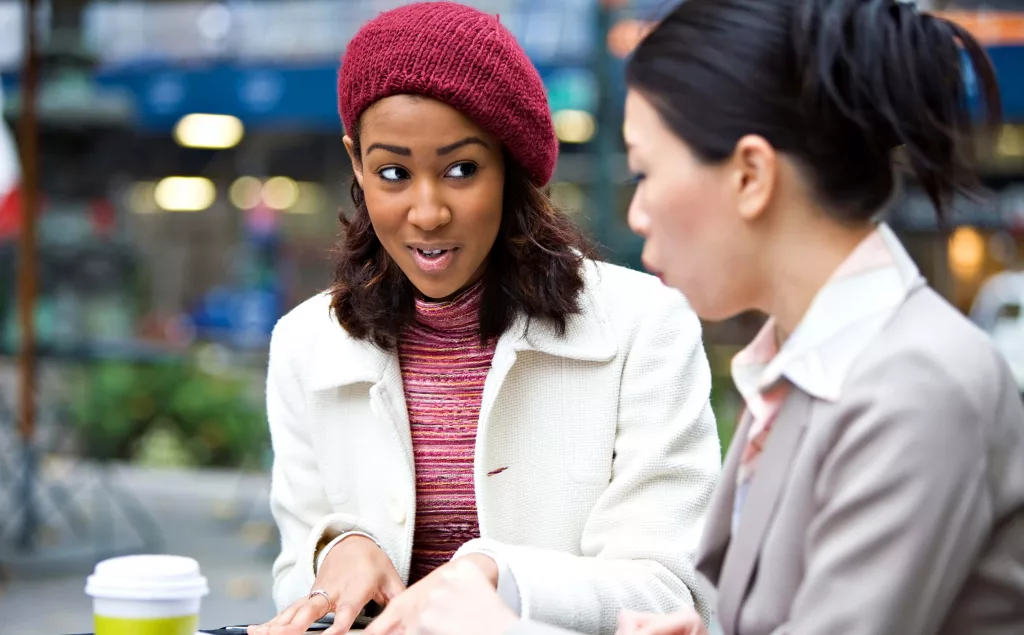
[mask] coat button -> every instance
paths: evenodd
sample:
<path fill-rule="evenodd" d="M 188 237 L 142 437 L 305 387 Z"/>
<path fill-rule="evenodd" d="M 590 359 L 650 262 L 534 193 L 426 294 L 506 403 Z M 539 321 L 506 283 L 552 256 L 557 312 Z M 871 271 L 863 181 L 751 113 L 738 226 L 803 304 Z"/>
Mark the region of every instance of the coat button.
<path fill-rule="evenodd" d="M 406 508 L 403 499 L 399 496 L 393 495 L 389 498 L 388 505 L 388 512 L 392 520 L 397 524 L 404 524 L 406 520 L 407 516 Z"/>

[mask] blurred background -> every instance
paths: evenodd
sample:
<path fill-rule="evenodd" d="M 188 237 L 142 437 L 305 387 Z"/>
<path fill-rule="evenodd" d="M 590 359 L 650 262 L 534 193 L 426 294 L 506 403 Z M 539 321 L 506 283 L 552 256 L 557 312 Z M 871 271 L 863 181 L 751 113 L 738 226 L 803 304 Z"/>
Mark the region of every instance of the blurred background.
<path fill-rule="evenodd" d="M 279 316 L 329 283 L 339 209 L 346 209 L 351 176 L 336 110 L 335 73 L 347 41 L 363 23 L 401 0 L 98 1 L 60 0 L 30 3 L 0 0 L 0 79 L 4 125 L 0 141 L 0 632 L 30 635 L 91 631 L 91 605 L 83 594 L 84 576 L 99 559 L 125 552 L 164 551 L 197 557 L 213 587 L 203 609 L 203 627 L 263 621 L 272 615 L 269 569 L 278 541 L 266 506 L 269 456 L 262 398 L 268 337 Z M 474 0 L 466 3 L 498 15 L 524 46 L 544 79 L 562 149 L 551 196 L 599 241 L 610 261 L 638 268 L 640 245 L 624 224 L 631 192 L 621 137 L 624 59 L 665 0 Z M 1007 119 L 994 144 L 982 146 L 985 196 L 958 201 L 947 227 L 938 227 L 927 200 L 909 183 L 888 215 L 932 285 L 992 335 L 1024 385 L 1024 270 L 1020 267 L 1024 230 L 1024 1 L 922 2 L 921 8 L 946 12 L 981 38 L 1000 73 Z M 759 328 L 761 317 L 750 315 L 706 327 L 706 346 L 715 376 L 713 399 L 725 445 L 739 406 L 728 376 L 728 360 Z M 19 244 L 33 243 L 35 364 L 20 357 L 26 289 L 19 285 Z M 19 399 L 19 372 L 34 377 L 33 430 L 28 429 Z M 26 180 L 39 182 L 36 222 L 27 229 L 20 220 Z"/>

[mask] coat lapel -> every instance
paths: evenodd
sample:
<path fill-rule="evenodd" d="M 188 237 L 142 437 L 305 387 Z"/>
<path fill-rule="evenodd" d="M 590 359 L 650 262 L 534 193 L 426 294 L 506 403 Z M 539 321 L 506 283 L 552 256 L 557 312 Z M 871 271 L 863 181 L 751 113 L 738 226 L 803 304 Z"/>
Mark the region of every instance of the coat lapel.
<path fill-rule="evenodd" d="M 321 353 L 312 358 L 309 388 L 317 398 L 333 405 L 333 418 L 350 416 L 365 417 L 365 414 L 346 412 L 353 408 L 358 409 L 359 401 L 339 400 L 332 391 L 365 383 L 371 412 L 376 418 L 389 424 L 401 446 L 409 469 L 414 470 L 414 463 L 410 428 L 399 361 L 395 353 L 386 351 L 368 341 L 352 339 L 331 315 L 331 326 L 317 342 Z"/>
<path fill-rule="evenodd" d="M 800 443 L 811 410 L 812 398 L 798 390 L 793 390 L 778 415 L 769 434 L 741 514 L 736 532 L 725 553 L 718 585 L 719 599 L 719 615 L 725 635 L 736 635 L 740 609 L 747 593 L 765 534 L 786 481 L 786 477 Z M 734 475 L 729 492 L 735 491 Z"/>
<path fill-rule="evenodd" d="M 477 456 L 481 456 L 480 449 L 487 439 L 492 411 L 502 387 L 520 352 L 533 351 L 553 356 L 591 362 L 609 362 L 619 353 L 615 332 L 596 292 L 600 282 L 600 272 L 596 263 L 587 260 L 585 267 L 586 285 L 580 295 L 580 312 L 568 317 L 564 333 L 560 333 L 553 323 L 520 315 L 499 339 L 483 391 L 477 437 Z M 390 423 L 404 451 L 410 470 L 415 470 L 410 427 L 400 366 L 396 354 L 381 349 L 372 343 L 351 338 L 331 314 L 331 327 L 318 343 L 322 353 L 315 357 L 311 368 L 309 389 L 324 396 L 337 388 L 363 383 L 369 384 L 368 391 L 371 410 L 377 417 Z"/>
<path fill-rule="evenodd" d="M 491 369 L 486 379 L 481 404 L 478 434 L 478 448 L 488 432 L 491 412 L 505 380 L 515 363 L 520 352 L 529 351 L 542 353 L 556 357 L 593 362 L 609 362 L 619 353 L 614 330 L 607 315 L 595 294 L 595 288 L 599 283 L 596 263 L 586 261 L 586 285 L 580 296 L 580 311 L 568 317 L 564 333 L 560 333 L 554 324 L 546 320 L 518 317 L 497 342 Z"/>
<path fill-rule="evenodd" d="M 404 384 L 401 374 L 400 364 L 396 355 L 389 355 L 380 378 L 370 389 L 370 406 L 374 414 L 390 423 L 397 436 L 404 453 L 404 457 L 411 474 L 415 475 L 415 464 L 411 433 L 411 426 L 404 391 Z"/>

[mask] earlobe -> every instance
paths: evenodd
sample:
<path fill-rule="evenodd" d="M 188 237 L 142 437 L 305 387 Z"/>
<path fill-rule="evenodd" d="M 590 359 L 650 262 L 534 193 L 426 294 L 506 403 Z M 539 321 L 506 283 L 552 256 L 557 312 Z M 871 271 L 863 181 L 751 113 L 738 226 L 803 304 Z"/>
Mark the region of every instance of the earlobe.
<path fill-rule="evenodd" d="M 762 137 L 755 135 L 749 135 L 739 139 L 734 156 L 737 170 L 739 213 L 746 220 L 754 220 L 760 217 L 769 204 L 774 190 L 777 173 L 777 155 L 773 147 Z"/>
<path fill-rule="evenodd" d="M 355 177 L 360 187 L 363 187 L 363 173 L 361 161 L 361 157 L 357 156 L 353 140 L 347 134 L 343 138 L 344 145 L 349 155 Z"/>

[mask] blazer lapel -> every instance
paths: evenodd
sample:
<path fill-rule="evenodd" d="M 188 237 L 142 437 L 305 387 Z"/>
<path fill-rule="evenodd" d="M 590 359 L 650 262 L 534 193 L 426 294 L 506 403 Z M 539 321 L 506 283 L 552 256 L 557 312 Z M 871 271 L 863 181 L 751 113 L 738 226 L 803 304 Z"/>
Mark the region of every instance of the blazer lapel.
<path fill-rule="evenodd" d="M 714 587 L 718 585 L 723 559 L 731 538 L 731 522 L 737 473 L 740 460 L 753 419 L 749 412 L 744 408 L 725 459 L 722 474 L 709 505 L 707 518 L 697 555 L 696 568 Z"/>
<path fill-rule="evenodd" d="M 740 518 L 736 533 L 726 551 L 722 565 L 718 588 L 719 594 L 719 615 L 725 635 L 736 635 L 740 609 L 745 598 L 765 534 L 784 486 L 792 460 L 799 447 L 812 404 L 812 398 L 797 389 L 793 389 L 775 420 L 758 463 Z M 730 493 L 736 488 L 733 481 Z"/>

